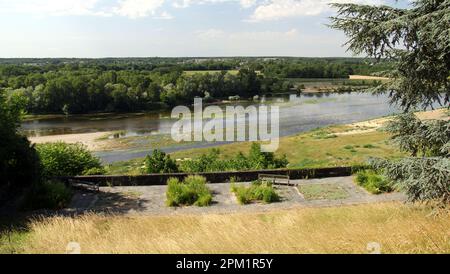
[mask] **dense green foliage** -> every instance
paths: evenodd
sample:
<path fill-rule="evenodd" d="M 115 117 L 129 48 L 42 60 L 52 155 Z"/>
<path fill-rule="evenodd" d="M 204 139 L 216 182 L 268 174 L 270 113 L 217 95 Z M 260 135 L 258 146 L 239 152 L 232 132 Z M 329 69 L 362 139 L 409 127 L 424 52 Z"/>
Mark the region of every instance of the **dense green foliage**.
<path fill-rule="evenodd" d="M 33 183 L 39 181 L 40 177 L 39 159 L 35 150 L 26 137 L 22 136 L 18 132 L 22 110 L 20 102 L 10 100 L 8 101 L 4 93 L 0 91 L 0 178 L 0 202 L 17 191 L 32 184 Z"/>
<path fill-rule="evenodd" d="M 36 146 L 41 162 L 44 176 L 48 178 L 52 177 L 63 176 L 87 175 L 100 174 L 104 173 L 100 160 L 92 155 L 90 151 L 86 149 L 86 147 L 81 144 L 69 144 L 62 142 L 58 142 L 54 143 L 50 143 L 40 144 Z"/>
<path fill-rule="evenodd" d="M 180 104 L 192 104 L 194 97 L 201 97 L 209 100 L 222 99 L 237 95 L 241 98 L 247 98 L 266 93 L 287 92 L 294 86 L 283 78 L 293 77 L 324 78 L 347 78 L 350 73 L 368 73 L 379 70 L 389 64 L 374 65 L 372 60 L 344 58 L 339 59 L 299 58 L 207 58 L 200 59 L 174 58 L 125 58 L 123 59 L 0 59 L 0 89 L 6 90 L 9 96 L 22 98 L 29 113 L 62 113 L 66 114 L 94 112 L 127 112 L 152 110 Z M 188 74 L 182 72 L 186 70 L 229 70 L 231 69 L 239 70 L 237 74 L 227 72 Z"/>
<path fill-rule="evenodd" d="M 427 107 L 436 102 L 450 108 L 450 27 L 450 0 L 414 0 L 410 9 L 402 9 L 385 6 L 377 6 L 349 4 L 333 4 L 338 10 L 337 17 L 332 18 L 332 27 L 343 30 L 350 39 L 347 44 L 352 51 L 358 54 L 365 53 L 378 59 L 387 58 L 393 62 L 393 68 L 383 74 L 391 79 L 374 89 L 375 93 L 389 91 L 392 101 L 399 104 L 406 110 L 417 107 Z M 412 157 L 393 162 L 379 159 L 371 161 L 374 167 L 384 172 L 387 178 L 406 191 L 411 201 L 425 201 L 438 199 L 445 203 L 450 203 L 450 162 L 449 157 L 450 121 L 435 121 L 421 122 L 411 114 L 399 117 L 389 125 L 388 129 L 393 135 L 402 150 L 409 152 Z"/>
<path fill-rule="evenodd" d="M 153 155 L 148 155 L 145 159 L 145 169 L 146 173 L 173 173 L 178 172 L 178 168 L 176 162 L 170 158 L 170 156 L 165 154 L 164 152 L 157 149 L 155 149 L 152 154 Z"/>
<path fill-rule="evenodd" d="M 266 203 L 271 203 L 280 201 L 280 197 L 276 191 L 271 183 L 257 180 L 252 182 L 250 186 L 246 186 L 242 185 L 241 186 L 237 186 L 233 183 L 231 187 L 231 191 L 235 194 L 237 199 L 240 204 L 248 204 L 254 202 L 258 202 L 258 201 Z"/>
<path fill-rule="evenodd" d="M 62 113 L 66 114 L 77 113 L 117 111 L 116 112 L 152 110 L 182 104 L 192 104 L 194 97 L 207 97 L 208 100 L 225 98 L 236 95 L 244 98 L 248 98 L 266 91 L 272 91 L 272 86 L 276 84 L 277 79 L 267 79 L 248 69 L 240 69 L 236 76 L 227 72 L 186 75 L 178 68 L 162 71 L 109 70 L 99 67 L 60 66 L 57 70 L 30 72 L 20 70 L 16 73 L 13 66 L 0 67 L 0 88 L 4 88 L 10 96 L 24 98 L 26 109 L 29 113 Z"/>
<path fill-rule="evenodd" d="M 450 22 L 450 0 L 414 0 L 410 9 L 403 9 L 386 6 L 376 6 L 349 4 L 333 4 L 338 10 L 338 16 L 332 18 L 332 27 L 343 30 L 350 39 L 347 43 L 349 49 L 358 54 L 365 53 L 378 59 L 387 58 L 392 62 L 392 69 L 386 71 L 382 74 L 392 79 L 374 90 L 381 92 L 390 91 L 392 101 L 399 103 L 407 109 L 417 106 L 430 106 L 433 102 L 438 101 L 445 105 L 449 105 L 450 95 L 450 81 L 449 77 L 450 65 L 450 34 L 449 30 Z"/>
<path fill-rule="evenodd" d="M 220 159 L 220 150 L 216 149 L 212 149 L 208 154 L 204 154 L 197 158 L 180 162 L 180 170 L 187 172 L 203 172 L 226 171 L 255 170 L 285 168 L 289 164 L 285 155 L 280 158 L 275 157 L 274 153 L 262 152 L 260 144 L 256 143 L 253 143 L 247 156 L 240 152 L 231 159 Z"/>
<path fill-rule="evenodd" d="M 310 59 L 299 59 L 301 60 L 291 59 L 286 60 L 284 59 L 278 60 L 265 63 L 261 71 L 267 76 L 283 78 L 347 78 L 351 75 L 356 74 L 363 75 L 367 75 L 387 69 L 391 65 L 387 62 L 383 63 L 376 63 L 371 60 L 362 61 L 358 59 L 322 59 L 312 58 Z"/>
<path fill-rule="evenodd" d="M 61 182 L 53 181 L 49 181 L 45 182 L 39 183 L 33 185 L 30 190 L 25 193 L 24 199 L 22 203 L 22 208 L 27 210 L 46 209 L 61 209 L 65 207 L 69 204 L 72 197 L 72 193 L 71 189 Z"/>
<path fill-rule="evenodd" d="M 371 164 L 377 169 L 382 170 L 390 180 L 394 182 L 397 187 L 405 191 L 411 201 L 436 200 L 440 200 L 444 202 L 450 202 L 450 121 L 437 120 L 420 121 L 412 112 L 395 117 L 397 118 L 388 124 L 387 129 L 392 135 L 393 140 L 398 143 L 401 150 L 409 153 L 412 157 L 393 162 L 380 159 L 372 159 Z"/>
<path fill-rule="evenodd" d="M 373 194 L 378 194 L 387 192 L 391 192 L 393 190 L 392 183 L 383 176 L 378 174 L 373 170 L 361 170 L 356 173 L 356 175 L 355 180 L 358 185 L 363 187 L 368 191 Z"/>
<path fill-rule="evenodd" d="M 207 188 L 206 183 L 206 179 L 201 176 L 187 176 L 182 183 L 176 178 L 171 178 L 167 181 L 168 186 L 166 194 L 167 200 L 167 205 L 172 207 L 175 206 L 187 206 L 192 205 L 201 206 L 208 206 L 212 201 L 212 195 L 211 191 Z"/>
<path fill-rule="evenodd" d="M 386 126 L 386 130 L 392 134 L 392 139 L 398 144 L 400 149 L 411 154 L 411 156 L 450 156 L 450 121 L 440 120 L 428 120 L 422 121 L 416 117 L 413 113 L 407 113 L 396 116 L 395 119 Z"/>
<path fill-rule="evenodd" d="M 450 159 L 442 157 L 427 157 L 419 158 L 413 157 L 411 158 L 405 158 L 394 162 L 378 159 L 373 161 L 372 165 L 379 170 L 383 170 L 389 180 L 393 181 L 398 188 L 405 191 L 410 201 L 424 201 L 435 200 L 446 204 L 450 202 Z"/>

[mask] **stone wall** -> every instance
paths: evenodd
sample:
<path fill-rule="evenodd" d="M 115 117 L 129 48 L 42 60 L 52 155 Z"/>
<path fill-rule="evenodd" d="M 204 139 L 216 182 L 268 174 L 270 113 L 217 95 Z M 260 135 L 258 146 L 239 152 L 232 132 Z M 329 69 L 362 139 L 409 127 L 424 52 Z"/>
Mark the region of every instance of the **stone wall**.
<path fill-rule="evenodd" d="M 221 183 L 229 181 L 233 177 L 242 182 L 257 180 L 259 174 L 266 174 L 287 175 L 292 179 L 319 178 L 329 177 L 348 176 L 352 174 L 356 169 L 353 167 L 332 167 L 328 168 L 304 169 L 287 169 L 267 170 L 247 171 L 225 172 L 213 172 L 197 173 L 197 174 L 205 177 L 209 183 Z M 175 173 L 171 174 L 153 174 L 133 176 L 126 176 L 122 175 L 112 176 L 105 175 L 97 176 L 84 176 L 66 177 L 58 178 L 66 181 L 70 179 L 88 182 L 96 183 L 102 186 L 133 186 L 156 185 L 165 185 L 169 178 L 174 177 L 181 179 L 191 174 L 183 173 Z"/>

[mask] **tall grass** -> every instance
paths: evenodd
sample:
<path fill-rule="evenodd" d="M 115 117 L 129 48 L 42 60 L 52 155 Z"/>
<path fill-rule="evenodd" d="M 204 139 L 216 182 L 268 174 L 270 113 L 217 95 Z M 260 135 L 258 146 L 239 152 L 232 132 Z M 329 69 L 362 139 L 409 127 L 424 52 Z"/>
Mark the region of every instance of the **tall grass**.
<path fill-rule="evenodd" d="M 386 203 L 332 208 L 313 208 L 295 209 L 265 213 L 230 214 L 224 215 L 170 216 L 117 216 L 87 215 L 75 218 L 65 217 L 55 217 L 33 222 L 30 228 L 31 232 L 22 250 L 27 253 L 64 253 L 67 243 L 75 241 L 80 244 L 82 253 L 367 253 L 367 243 L 376 242 L 380 244 L 382 253 L 450 253 L 450 213 L 446 212 L 439 215 L 432 215 L 427 207 L 410 206 L 399 203 Z"/>
<path fill-rule="evenodd" d="M 271 183 L 258 180 L 252 182 L 250 186 L 245 186 L 243 185 L 237 186 L 233 183 L 231 187 L 231 191 L 235 194 L 237 199 L 240 204 L 248 204 L 254 202 L 258 202 L 271 203 L 280 201 L 280 197 L 276 191 Z"/>
<path fill-rule="evenodd" d="M 166 196 L 167 200 L 166 201 L 167 205 L 172 207 L 177 206 L 186 206 L 190 205 L 203 206 L 208 206 L 212 201 L 212 196 L 211 192 L 206 185 L 206 178 L 201 176 L 193 175 L 185 178 L 183 182 L 181 182 L 176 178 L 170 178 L 167 183 L 168 185 Z"/>
<path fill-rule="evenodd" d="M 384 176 L 378 174 L 373 170 L 359 170 L 356 175 L 355 180 L 357 184 L 363 187 L 368 191 L 373 194 L 379 194 L 387 192 L 391 192 L 394 190 L 392 186 L 392 182 L 388 181 Z"/>

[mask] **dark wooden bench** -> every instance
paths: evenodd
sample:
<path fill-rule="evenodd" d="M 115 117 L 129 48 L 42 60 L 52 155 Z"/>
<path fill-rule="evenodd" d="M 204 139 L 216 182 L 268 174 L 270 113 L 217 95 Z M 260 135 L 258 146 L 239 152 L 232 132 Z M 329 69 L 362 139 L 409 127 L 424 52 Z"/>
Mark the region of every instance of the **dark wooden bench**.
<path fill-rule="evenodd" d="M 68 182 L 72 187 L 80 189 L 93 191 L 98 192 L 99 192 L 99 184 L 97 183 L 73 179 L 69 179 Z"/>
<path fill-rule="evenodd" d="M 266 174 L 258 174 L 258 178 L 259 180 L 269 182 L 276 185 L 286 185 L 290 186 L 290 177 L 287 175 Z"/>

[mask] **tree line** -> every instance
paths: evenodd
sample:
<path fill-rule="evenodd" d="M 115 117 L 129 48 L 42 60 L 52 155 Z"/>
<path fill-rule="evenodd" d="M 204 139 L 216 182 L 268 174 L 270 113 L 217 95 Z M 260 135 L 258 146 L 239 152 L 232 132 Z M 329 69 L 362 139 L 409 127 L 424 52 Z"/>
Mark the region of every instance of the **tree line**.
<path fill-rule="evenodd" d="M 24 75 L 9 77 L 3 81 L 3 87 L 9 96 L 22 101 L 28 113 L 61 113 L 116 112 L 126 112 L 150 110 L 163 108 L 181 104 L 192 104 L 194 97 L 201 97 L 207 100 L 221 99 L 237 95 L 244 98 L 248 98 L 266 92 L 273 92 L 275 88 L 279 90 L 278 79 L 266 78 L 249 69 L 242 69 L 235 75 L 226 72 L 206 74 L 198 74 L 188 75 L 179 70 L 173 70 L 166 72 L 155 71 L 113 70 L 90 69 L 86 68 L 74 70 L 65 68 L 54 71 L 49 71 L 44 73 L 34 72 Z"/>
<path fill-rule="evenodd" d="M 243 98 L 248 98 L 267 93 L 288 92 L 293 85 L 284 78 L 300 77 L 311 78 L 346 78 L 350 74 L 367 65 L 360 59 L 322 59 L 256 58 L 203 58 L 197 59 L 175 58 L 108 58 L 104 59 L 0 59 L 0 88 L 17 101 L 22 101 L 27 112 L 36 114 L 55 113 L 73 114 L 95 112 L 126 112 L 154 110 L 181 104 L 191 104 L 195 97 L 201 97 L 207 100 L 225 99 L 231 96 Z M 213 73 L 201 73 L 185 74 L 185 70 L 213 70 L 218 71 Z M 238 70 L 238 73 L 226 73 L 230 69 Z"/>

